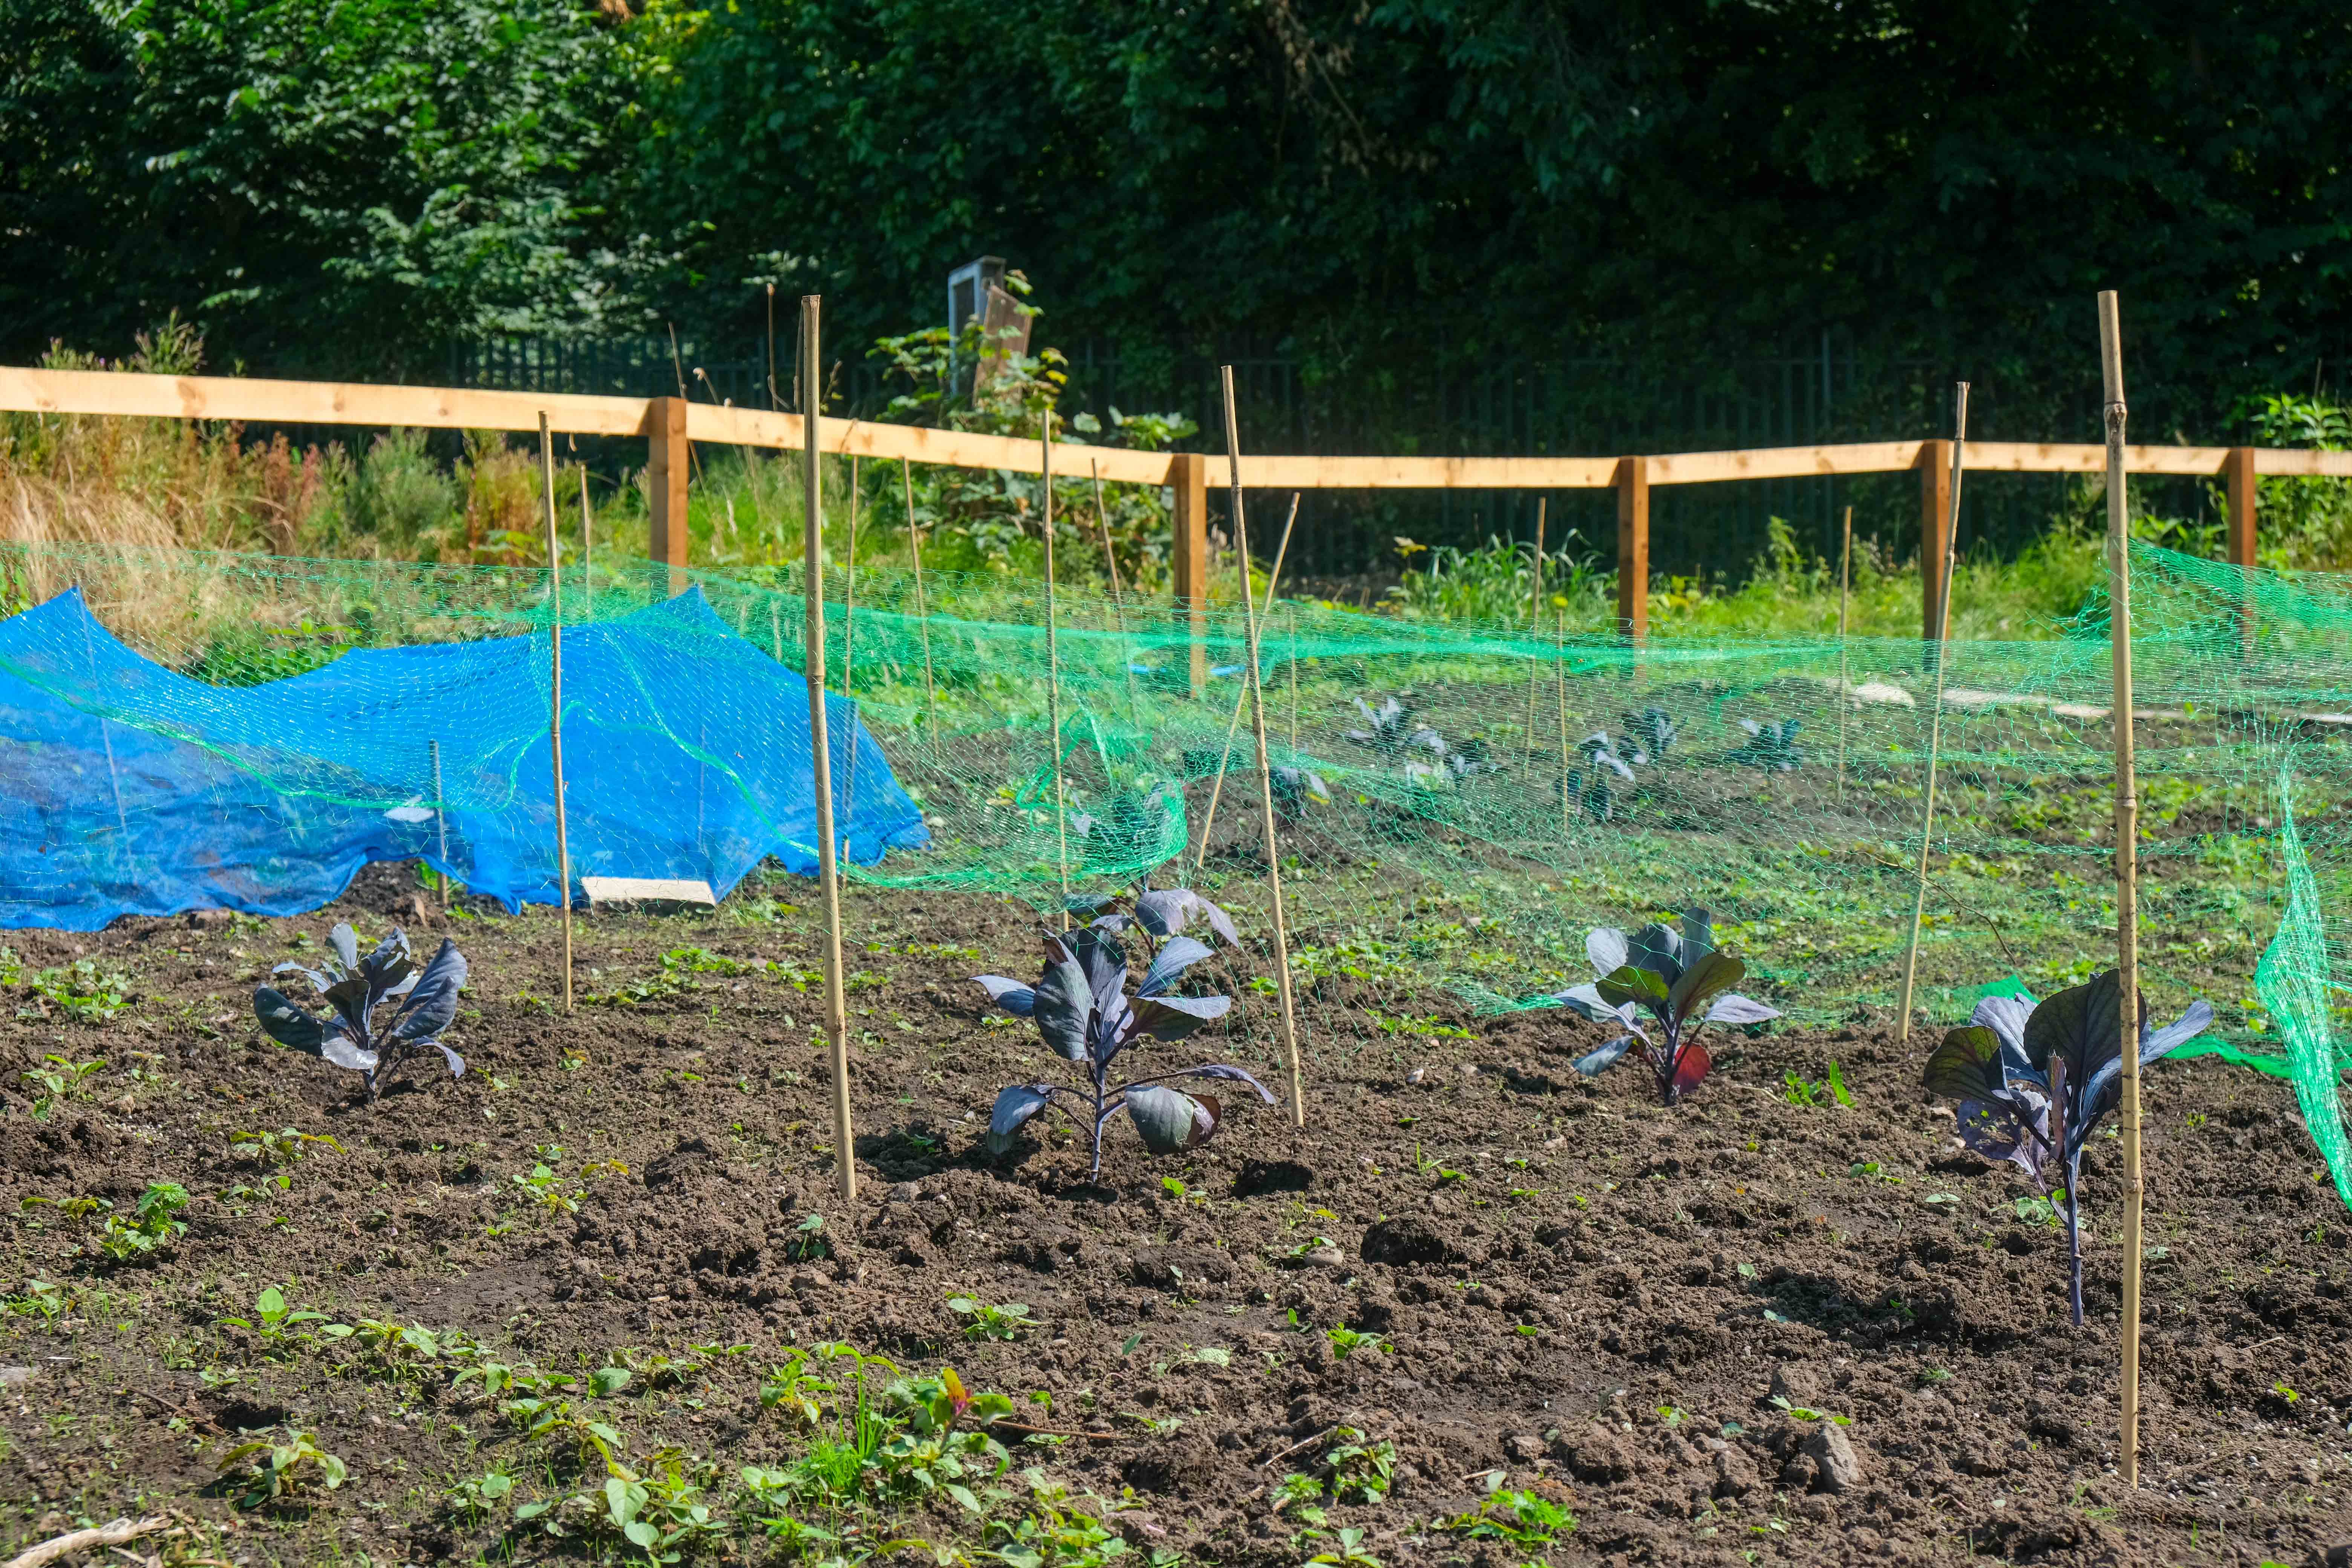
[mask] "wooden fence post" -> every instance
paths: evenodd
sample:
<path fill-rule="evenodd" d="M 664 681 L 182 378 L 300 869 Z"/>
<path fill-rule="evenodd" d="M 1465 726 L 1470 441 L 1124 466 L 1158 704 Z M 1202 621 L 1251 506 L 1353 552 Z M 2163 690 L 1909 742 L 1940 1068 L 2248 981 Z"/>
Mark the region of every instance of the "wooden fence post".
<path fill-rule="evenodd" d="M 688 491 L 689 448 L 687 435 L 688 404 L 681 398 L 659 397 L 649 400 L 646 423 L 649 448 L 650 534 L 647 552 L 652 560 L 670 566 L 669 594 L 674 596 L 685 591 L 683 570 L 688 563 Z"/>
<path fill-rule="evenodd" d="M 1917 461 L 1921 482 L 1921 540 L 1918 557 L 1923 582 L 1923 639 L 1933 644 L 1938 637 L 1937 611 L 1949 542 L 1946 534 L 1950 522 L 1952 441 L 1947 438 L 1924 440 Z"/>
<path fill-rule="evenodd" d="M 2231 447 L 2225 465 L 2227 493 L 2227 537 L 2229 559 L 2233 565 L 2249 568 L 2255 564 L 2257 531 L 2257 492 L 2254 448 L 2247 447 Z"/>
<path fill-rule="evenodd" d="M 1174 595 L 1191 610 L 1190 689 L 1196 697 L 1204 689 L 1208 673 L 1204 642 L 1209 551 L 1206 517 L 1207 478 L 1205 454 L 1176 454 L 1170 471 L 1173 500 L 1171 563 Z"/>
<path fill-rule="evenodd" d="M 1649 574 L 1649 460 L 1643 456 L 1620 458 L 1614 481 L 1617 502 L 1618 539 L 1618 629 L 1622 636 L 1637 640 L 1645 637 L 1647 627 L 1647 582 Z"/>

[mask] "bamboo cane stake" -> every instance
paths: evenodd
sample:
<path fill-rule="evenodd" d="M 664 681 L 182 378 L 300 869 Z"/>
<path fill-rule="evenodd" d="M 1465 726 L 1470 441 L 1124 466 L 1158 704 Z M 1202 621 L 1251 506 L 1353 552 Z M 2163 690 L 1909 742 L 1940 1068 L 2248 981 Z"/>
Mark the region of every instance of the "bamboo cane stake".
<path fill-rule="evenodd" d="M 1235 547 L 1243 573 L 1243 597 L 1248 660 L 1244 689 L 1250 700 L 1263 814 L 1264 838 L 1275 950 L 1275 966 L 1280 1003 L 1294 1126 L 1305 1127 L 1303 1084 L 1281 878 L 1275 800 L 1272 786 L 1259 661 L 1258 612 L 1246 578 L 1248 553 L 1244 491 L 1241 478 L 1236 408 L 1232 366 L 1220 367 L 1228 447 Z M 1295 522 L 1298 501 L 1295 493 L 1290 516 Z M 1269 605 L 1275 584 L 1269 579 Z"/>
<path fill-rule="evenodd" d="M 1197 879 L 1205 861 L 1223 782 L 1249 689 L 1246 684 L 1237 692 L 1210 800 L 1204 815 L 1201 842 L 1193 873 Z M 1292 530 L 1300 504 L 1299 493 L 1295 493 L 1266 589 L 1265 613 L 1270 615 Z M 1244 601 L 1249 600 L 1248 586 L 1244 574 Z"/>
<path fill-rule="evenodd" d="M 1289 703 L 1288 724 L 1288 742 L 1293 765 L 1297 765 L 1298 748 L 1299 688 L 1298 675 L 1297 619 L 1296 605 L 1286 606 L 1288 647 L 1287 672 Z M 1286 527 L 1285 548 L 1288 531 Z"/>
<path fill-rule="evenodd" d="M 845 571 L 845 581 L 844 692 L 851 725 L 843 805 L 849 820 L 845 826 L 854 832 L 859 754 L 858 735 L 861 723 L 857 700 L 854 692 L 854 640 L 856 597 L 856 563 L 859 511 L 858 458 L 853 454 L 850 458 L 848 541 Z"/>
<path fill-rule="evenodd" d="M 844 696 L 854 702 L 854 654 L 856 563 L 859 518 L 858 457 L 853 454 L 849 458 L 850 469 L 848 505 L 848 539 L 845 568 L 845 584 Z M 856 759 L 853 750 L 851 766 L 854 773 Z"/>
<path fill-rule="evenodd" d="M 1571 791 L 1571 755 L 1566 693 L 1565 641 L 1568 620 L 1568 608 L 1564 604 L 1559 610 L 1556 646 L 1556 677 L 1560 766 L 1561 818 L 1564 840 L 1572 836 L 1574 805 Z"/>
<path fill-rule="evenodd" d="M 802 384 L 812 402 L 803 419 L 804 445 L 803 469 L 804 525 L 805 681 L 810 707 L 811 757 L 818 844 L 819 877 L 826 921 L 823 951 L 834 1128 L 840 1191 L 845 1200 L 855 1200 L 856 1188 L 842 956 L 840 895 L 824 687 L 824 617 L 821 574 L 823 538 L 820 424 L 814 406 L 814 389 L 819 385 L 820 296 L 808 295 L 802 300 Z"/>
<path fill-rule="evenodd" d="M 772 411 L 780 411 L 782 406 L 779 396 L 776 377 L 774 313 L 775 285 L 772 280 L 765 287 L 766 308 L 767 355 L 767 393 Z"/>
<path fill-rule="evenodd" d="M 2137 794 L 2128 560 L 2128 520 L 2125 456 L 2127 408 L 2124 388 L 2117 294 L 2104 290 L 2097 297 L 2105 400 L 2111 637 L 2114 691 L 2116 858 L 2121 1057 L 2121 1139 L 2125 1173 L 2124 1257 L 2122 1268 L 2121 1475 L 2126 1488 L 2138 1485 L 2141 1250 L 2145 1197 L 2138 1037 L 2139 998 L 2137 918 Z"/>
<path fill-rule="evenodd" d="M 1053 498 L 1051 485 L 1052 412 L 1049 408 L 1044 416 L 1041 452 L 1041 508 L 1045 579 L 1046 647 L 1048 657 L 1048 696 L 1058 869 L 1062 905 L 1062 930 L 1070 929 L 1068 851 L 1062 730 L 1058 679 L 1057 615 L 1055 565 Z"/>
<path fill-rule="evenodd" d="M 104 753 L 108 765 L 113 802 L 118 820 L 118 855 L 129 855 L 127 818 L 121 785 L 118 763 L 111 743 L 110 722 L 102 711 L 98 718 Z M 94 687 L 98 677 L 90 623 L 91 618 L 85 595 L 82 627 L 86 658 Z M 78 579 L 74 586 L 81 586 Z"/>
<path fill-rule="evenodd" d="M 1935 658 L 1937 672 L 1923 819 L 1922 842 L 1915 895 L 1915 905 L 1908 933 L 1898 1012 L 1898 1043 L 1907 1042 L 1910 1031 L 1917 959 L 1934 820 L 1944 693 L 1948 662 L 1947 647 L 1964 459 L 1969 383 L 1957 383 L 1955 398 L 1956 424 L 1943 574 L 1938 595 Z"/>
<path fill-rule="evenodd" d="M 1850 700 L 1847 640 L 1849 608 L 1853 509 L 1850 504 L 1843 509 L 1841 563 L 1838 631 L 1840 658 L 1840 679 L 1837 689 L 1838 717 L 1836 793 L 1842 802 L 1844 788 L 1847 710 Z"/>
<path fill-rule="evenodd" d="M 1547 497 L 1539 497 L 1533 569 L 1530 612 L 1530 636 L 1540 637 Z M 1538 661 L 1530 658 L 1523 751 L 1523 769 L 1531 764 L 1536 707 L 1539 676 Z"/>
<path fill-rule="evenodd" d="M 441 907 L 445 911 L 449 908 L 450 879 L 446 868 L 448 862 L 448 850 L 442 768 L 439 743 L 436 738 L 430 742 L 436 805 L 435 813 L 442 869 L 439 877 Z"/>
<path fill-rule="evenodd" d="M 937 751 L 937 725 L 936 700 L 920 549 L 920 531 L 917 524 L 911 485 L 911 465 L 908 459 L 902 458 L 902 483 L 913 569 L 917 615 L 923 653 L 927 709 L 927 728 L 935 755 Z"/>
<path fill-rule="evenodd" d="M 1108 576 L 1115 616 L 1120 639 L 1121 661 L 1129 700 L 1130 723 L 1137 721 L 1139 704 L 1133 665 L 1134 658 L 1128 624 L 1124 613 L 1123 597 L 1114 550 L 1108 530 L 1098 459 L 1092 461 L 1092 482 L 1097 520 Z"/>
<path fill-rule="evenodd" d="M 563 1004 L 567 1013 L 573 1008 L 573 937 L 566 802 L 562 739 L 562 615 L 551 434 L 548 415 L 543 410 L 540 415 L 543 498 L 547 533 L 551 598 L 551 755 L 559 868 L 558 900 L 562 912 L 563 942 Z"/>

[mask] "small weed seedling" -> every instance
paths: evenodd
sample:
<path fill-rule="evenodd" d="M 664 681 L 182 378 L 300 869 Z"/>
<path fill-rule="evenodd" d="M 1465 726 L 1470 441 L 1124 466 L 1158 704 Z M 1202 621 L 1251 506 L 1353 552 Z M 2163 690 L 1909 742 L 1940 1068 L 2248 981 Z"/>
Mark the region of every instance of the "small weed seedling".
<path fill-rule="evenodd" d="M 79 1093 L 86 1093 L 85 1081 L 107 1065 L 102 1058 L 76 1062 L 66 1056 L 53 1053 L 45 1055 L 41 1068 L 20 1070 L 19 1077 L 35 1094 L 31 1114 L 36 1121 L 47 1121 L 57 1109 Z"/>
<path fill-rule="evenodd" d="M 362 1074 L 368 1100 L 376 1100 L 383 1087 L 426 1050 L 437 1048 L 454 1078 L 465 1071 L 465 1060 L 439 1038 L 454 1019 L 468 966 L 452 941 L 445 938 L 431 962 L 418 972 L 405 933 L 396 926 L 369 956 L 360 957 L 357 936 L 349 925 L 339 924 L 329 933 L 332 956 L 317 971 L 289 961 L 272 971 L 302 973 L 332 1010 L 324 1019 L 294 1004 L 272 987 L 257 987 L 254 996 L 255 1012 L 265 1032 L 280 1044 Z"/>
<path fill-rule="evenodd" d="M 333 1337 L 347 1337 L 353 1331 L 346 1326 L 331 1323 L 325 1313 L 289 1304 L 280 1288 L 273 1285 L 266 1287 L 257 1296 L 253 1318 L 224 1317 L 215 1320 L 217 1324 L 242 1328 L 253 1332 L 265 1347 L 277 1348 L 286 1346 L 299 1337 L 295 1331 L 301 1323 L 327 1323 Z"/>
<path fill-rule="evenodd" d="M 310 1432 L 289 1431 L 284 1441 L 254 1440 L 232 1447 L 223 1458 L 220 1468 L 224 1477 L 234 1477 L 245 1483 L 245 1491 L 236 1500 L 241 1508 L 253 1509 L 279 1501 L 316 1486 L 330 1489 L 340 1488 L 348 1475 L 343 1460 L 320 1447 Z"/>
<path fill-rule="evenodd" d="M 1529 1491 L 1496 1488 L 1474 1510 L 1454 1516 L 1444 1528 L 1468 1540 L 1488 1540 L 1507 1542 L 1518 1549 L 1550 1547 L 1577 1528 L 1578 1519 L 1569 1509 Z"/>
<path fill-rule="evenodd" d="M 1756 1024 L 1781 1016 L 1778 1010 L 1728 990 L 1746 975 L 1743 963 L 1717 950 L 1708 912 L 1696 908 L 1682 915 L 1680 931 L 1654 922 L 1630 936 L 1615 928 L 1598 928 L 1589 933 L 1586 952 L 1600 979 L 1557 994 L 1557 1000 L 1586 1017 L 1625 1029 L 1626 1033 L 1576 1062 L 1576 1071 L 1590 1078 L 1608 1068 L 1638 1044 L 1655 1076 L 1662 1102 L 1672 1107 L 1701 1081 L 1712 1067 L 1711 1056 L 1696 1037 L 1707 1022 L 1730 1026 Z M 1641 1013 L 1649 1014 L 1655 1038 L 1635 1020 Z"/>
<path fill-rule="evenodd" d="M 30 982 L 37 998 L 53 1005 L 68 1018 L 85 1025 L 111 1022 L 126 1009 L 132 994 L 131 976 L 114 971 L 101 971 L 95 960 L 83 959 L 68 965 L 40 971 Z M 33 1009 L 20 1009 L 19 1016 L 47 1016 L 46 1009 L 37 1005 Z"/>
<path fill-rule="evenodd" d="M 1792 1070 L 1785 1072 L 1783 1098 L 1790 1104 L 1801 1107 L 1824 1109 L 1833 1104 L 1840 1108 L 1851 1108 L 1853 1100 L 1843 1081 L 1839 1063 L 1832 1057 L 1828 1063 L 1828 1076 L 1823 1080 L 1809 1081 Z"/>
<path fill-rule="evenodd" d="M 110 1212 L 96 1245 L 99 1252 L 118 1262 L 126 1262 L 152 1254 L 187 1232 L 187 1225 L 174 1216 L 188 1203 L 188 1192 L 176 1183 L 151 1183 L 142 1194 L 131 1217 Z"/>
<path fill-rule="evenodd" d="M 950 1296 L 947 1304 L 950 1310 L 970 1320 L 962 1331 L 968 1339 L 986 1339 L 1008 1342 L 1018 1339 L 1031 1325 L 1030 1306 L 1015 1301 L 992 1306 L 966 1292 Z"/>
<path fill-rule="evenodd" d="M 310 1147 L 321 1147 L 343 1152 L 341 1144 L 331 1136 L 309 1134 L 289 1127 L 278 1131 L 244 1131 L 233 1133 L 230 1138 L 231 1145 L 247 1147 L 266 1163 L 273 1167 L 281 1167 L 299 1163 Z"/>
<path fill-rule="evenodd" d="M 2033 1180 L 2067 1225 L 2072 1317 L 2078 1328 L 2084 1322 L 2078 1186 L 2081 1153 L 2088 1140 L 2120 1101 L 2122 1058 L 2120 989 L 2114 972 L 2103 972 L 2038 1004 L 2029 996 L 1988 996 L 1979 1002 L 1970 1026 L 1952 1030 L 1929 1058 L 1923 1079 L 1928 1092 L 1956 1100 L 1958 1135 L 1986 1159 L 2015 1163 Z M 2196 1001 L 2179 1021 L 2152 1034 L 2143 994 L 2137 1024 L 2138 1063 L 2144 1068 L 2203 1032 L 2214 1015 L 2208 1002 Z"/>
<path fill-rule="evenodd" d="M 1393 1347 L 1380 1334 L 1359 1331 L 1343 1326 L 1336 1325 L 1326 1331 L 1326 1336 L 1331 1346 L 1335 1359 L 1343 1360 L 1360 1351 L 1393 1353 Z"/>

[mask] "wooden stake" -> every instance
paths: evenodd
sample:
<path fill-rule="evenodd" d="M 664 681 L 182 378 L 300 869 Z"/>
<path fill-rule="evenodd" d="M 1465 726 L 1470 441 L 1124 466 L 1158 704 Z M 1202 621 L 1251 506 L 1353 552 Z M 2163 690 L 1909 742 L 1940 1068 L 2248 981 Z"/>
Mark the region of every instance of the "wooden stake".
<path fill-rule="evenodd" d="M 1569 608 L 1564 605 L 1559 607 L 1556 645 L 1556 676 L 1560 765 L 1562 824 L 1564 840 L 1572 837 L 1574 804 L 1571 786 L 1571 752 L 1566 696 L 1565 641 Z"/>
<path fill-rule="evenodd" d="M 1120 656 L 1129 699 L 1130 722 L 1136 722 L 1139 705 L 1133 666 L 1133 652 L 1123 608 L 1123 599 L 1115 553 L 1108 531 L 1098 459 L 1092 462 L 1092 483 L 1097 517 L 1108 577 L 1114 611 L 1120 639 Z"/>
<path fill-rule="evenodd" d="M 1937 615 L 1937 636 L 1932 648 L 1937 672 L 1923 819 L 1923 834 L 1913 914 L 1908 932 L 1898 1011 L 1898 1043 L 1906 1042 L 1910 1032 L 1920 932 L 1934 822 L 1943 698 L 1948 662 L 1946 653 L 1964 459 L 1969 383 L 1961 382 L 1956 385 L 1956 436 L 1952 448 L 1949 514 L 1946 530 L 1946 549 Z"/>
<path fill-rule="evenodd" d="M 1289 708 L 1288 740 L 1293 766 L 1297 763 L 1299 703 L 1297 630 L 1297 609 L 1295 605 L 1286 606 L 1288 640 L 1287 677 L 1288 680 Z M 1288 531 L 1286 526 L 1285 543 L 1286 549 Z M 1269 600 L 1273 594 L 1270 581 Z"/>
<path fill-rule="evenodd" d="M 1530 637 L 1540 636 L 1547 497 L 1539 497 L 1531 595 Z M 1537 659 L 1529 660 L 1529 674 L 1523 751 L 1523 769 L 1531 763 L 1534 723 L 1539 673 Z"/>
<path fill-rule="evenodd" d="M 1048 656 L 1048 692 L 1058 870 L 1062 902 L 1062 930 L 1070 930 L 1068 853 L 1063 747 L 1059 701 L 1056 596 L 1055 563 L 1053 502 L 1051 485 L 1052 414 L 1050 407 L 1044 416 L 1041 453 L 1041 506 L 1045 559 L 1046 609 L 1046 646 Z"/>
<path fill-rule="evenodd" d="M 441 759 L 438 742 L 436 738 L 430 743 L 436 803 L 435 813 L 442 867 L 440 877 L 440 905 L 445 911 L 449 908 L 450 880 L 447 870 L 448 852 Z"/>
<path fill-rule="evenodd" d="M 1237 692 L 1210 800 L 1204 815 L 1202 831 L 1194 870 L 1196 879 L 1204 864 L 1224 778 L 1249 689 L 1246 683 Z M 1295 492 L 1266 591 L 1265 613 L 1270 615 L 1275 601 L 1278 581 L 1300 502 L 1299 493 Z M 1244 574 L 1244 601 L 1248 599 L 1246 577 Z"/>
<path fill-rule="evenodd" d="M 902 458 L 902 482 L 913 568 L 917 614 L 923 652 L 927 706 L 927 728 L 935 755 L 937 751 L 937 728 L 936 700 L 920 549 L 920 531 L 917 524 L 911 485 L 911 468 L 909 460 Z"/>
<path fill-rule="evenodd" d="M 834 1128 L 840 1191 L 845 1201 L 856 1199 L 856 1184 L 842 956 L 840 895 L 824 687 L 824 616 L 822 584 L 823 515 L 821 483 L 820 418 L 816 416 L 814 389 L 820 385 L 819 336 L 821 296 L 803 297 L 801 385 L 809 391 L 803 423 L 804 598 L 806 616 L 804 667 L 810 710 L 811 756 L 818 843 L 819 877 L 826 922 L 823 951 Z"/>
<path fill-rule="evenodd" d="M 1836 796 L 1842 801 L 1845 780 L 1845 752 L 1847 709 L 1850 700 L 1848 655 L 1847 650 L 1853 508 L 1850 504 L 1843 509 L 1838 629 L 1840 658 L 1840 678 L 1837 690 L 1838 720 L 1836 777 Z"/>
<path fill-rule="evenodd" d="M 1251 704 L 1263 811 L 1264 840 L 1271 908 L 1276 977 L 1287 1063 L 1294 1126 L 1305 1127 L 1303 1085 L 1280 872 L 1275 799 L 1272 786 L 1259 665 L 1258 614 L 1246 577 L 1248 551 L 1233 371 L 1227 364 L 1221 371 L 1231 479 L 1232 507 L 1235 545 L 1243 572 L 1243 598 L 1247 642 L 1246 691 Z M 1291 516 L 1295 520 L 1298 500 L 1294 496 Z M 1275 584 L 1269 580 L 1269 604 Z"/>
<path fill-rule="evenodd" d="M 859 756 L 857 736 L 861 721 L 854 688 L 855 574 L 859 508 L 858 457 L 850 457 L 848 540 L 845 565 L 845 647 L 844 694 L 852 727 L 843 801 L 849 821 L 845 826 L 854 830 L 856 809 L 856 790 Z"/>
<path fill-rule="evenodd" d="M 2103 290 L 2097 297 L 2105 400 L 2115 761 L 2116 868 L 2121 1042 L 2121 1139 L 2125 1174 L 2124 1251 L 2121 1285 L 2122 1338 L 2120 1468 L 2125 1486 L 2137 1487 L 2141 1265 L 2145 1197 L 2138 1038 L 2139 998 L 2137 976 L 2136 741 L 2130 625 L 2127 505 L 2125 453 L 2127 408 L 2124 387 L 2117 295 Z"/>
<path fill-rule="evenodd" d="M 551 595 L 551 757 L 559 867 L 559 903 L 562 912 L 563 944 L 563 1006 L 568 1013 L 573 1006 L 573 939 L 567 815 L 562 738 L 562 610 L 561 594 L 560 552 L 557 535 L 551 432 L 547 414 L 540 414 L 541 447 Z"/>
<path fill-rule="evenodd" d="M 848 540 L 845 563 L 845 651 L 844 696 L 854 703 L 855 573 L 858 524 L 858 457 L 853 454 L 850 458 L 850 476 L 848 507 Z M 856 755 L 852 749 L 851 766 L 854 774 Z"/>

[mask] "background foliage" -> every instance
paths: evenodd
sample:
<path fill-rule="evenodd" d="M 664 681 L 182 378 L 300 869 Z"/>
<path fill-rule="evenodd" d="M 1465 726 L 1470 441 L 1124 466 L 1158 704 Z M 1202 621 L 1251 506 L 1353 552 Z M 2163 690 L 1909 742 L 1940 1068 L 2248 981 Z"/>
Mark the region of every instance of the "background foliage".
<path fill-rule="evenodd" d="M 1833 331 L 1885 355 L 1927 355 L 2011 394 L 1989 405 L 2021 435 L 2085 395 L 2090 292 L 2118 286 L 2132 302 L 2136 428 L 2209 437 L 2243 395 L 2311 384 L 2347 346 L 2352 13 L 2325 2 L 2042 5 L 2024 0 L 1616 4 L 1604 0 L 1262 0 L 1182 8 L 1124 0 L 1076 8 L 1032 0 L 657 0 L 633 17 L 620 0 L 0 1 L 0 353 L 22 363 L 55 337 L 111 355 L 174 307 L 206 327 L 215 362 L 383 375 L 427 364 L 448 334 L 493 328 L 757 330 L 765 282 L 825 292 L 842 343 L 936 317 L 944 268 L 982 249 L 1006 255 L 1056 300 L 1059 341 L 1113 336 L 1131 361 L 1239 334 L 1280 343 L 1322 375 L 1391 384 L 1442 358 L 1597 349 L 1704 363 Z"/>

